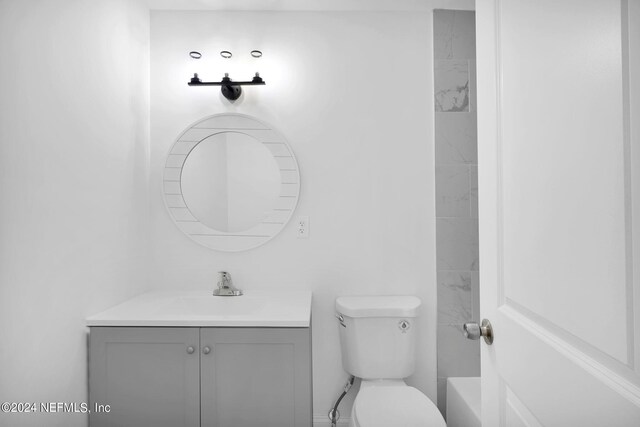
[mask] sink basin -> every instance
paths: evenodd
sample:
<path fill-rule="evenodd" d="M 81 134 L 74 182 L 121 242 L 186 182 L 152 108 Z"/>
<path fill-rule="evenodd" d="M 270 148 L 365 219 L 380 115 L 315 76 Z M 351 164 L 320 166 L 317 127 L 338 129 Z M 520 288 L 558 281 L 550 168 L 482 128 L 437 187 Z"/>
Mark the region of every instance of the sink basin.
<path fill-rule="evenodd" d="M 309 327 L 311 314 L 311 292 L 283 290 L 257 291 L 245 290 L 244 295 L 228 297 L 213 296 L 210 291 L 176 292 L 151 292 L 136 297 L 96 315 L 87 318 L 87 326 L 159 326 L 176 327 L 180 326 L 255 327 Z"/>
<path fill-rule="evenodd" d="M 254 295 L 244 295 L 239 297 L 191 296 L 184 296 L 175 298 L 165 306 L 158 308 L 157 313 L 159 315 L 167 316 L 187 314 L 197 316 L 234 316 L 238 317 L 249 316 L 255 316 L 258 312 L 266 310 L 269 302 L 267 298 L 261 298 Z"/>

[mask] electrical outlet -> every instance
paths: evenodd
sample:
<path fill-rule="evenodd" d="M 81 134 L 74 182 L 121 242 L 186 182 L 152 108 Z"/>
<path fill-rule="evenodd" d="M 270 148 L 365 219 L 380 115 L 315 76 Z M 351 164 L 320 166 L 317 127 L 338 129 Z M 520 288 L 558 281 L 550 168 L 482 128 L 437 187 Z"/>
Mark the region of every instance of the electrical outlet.
<path fill-rule="evenodd" d="M 305 239 L 309 237 L 309 217 L 307 216 L 299 216 L 297 220 L 297 238 L 305 238 Z"/>

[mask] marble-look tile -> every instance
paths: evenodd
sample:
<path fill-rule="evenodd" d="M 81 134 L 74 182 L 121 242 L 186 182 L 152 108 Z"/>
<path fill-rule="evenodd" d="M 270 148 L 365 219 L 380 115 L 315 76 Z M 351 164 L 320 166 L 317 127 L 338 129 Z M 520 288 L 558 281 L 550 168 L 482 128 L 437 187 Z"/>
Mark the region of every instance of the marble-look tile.
<path fill-rule="evenodd" d="M 449 165 L 436 166 L 436 217 L 470 217 L 470 171 L 468 165 L 447 164 Z"/>
<path fill-rule="evenodd" d="M 442 415 L 446 420 L 446 401 L 447 381 L 447 377 L 437 377 L 437 406 Z"/>
<path fill-rule="evenodd" d="M 477 86 L 476 65 L 476 60 L 469 60 L 469 111 L 474 112 L 477 110 Z"/>
<path fill-rule="evenodd" d="M 469 111 L 469 62 L 466 60 L 436 60 L 434 73 L 435 107 L 435 112 L 462 112 Z"/>
<path fill-rule="evenodd" d="M 437 377 L 464 376 L 480 376 L 480 340 L 469 340 L 464 337 L 461 326 L 438 325 L 437 330 L 438 361 L 437 372 Z"/>
<path fill-rule="evenodd" d="M 453 29 L 452 52 L 452 59 L 465 59 L 474 60 L 476 57 L 476 42 L 475 11 L 468 11 L 458 10 L 454 12 Z"/>
<path fill-rule="evenodd" d="M 469 194 L 470 198 L 470 214 L 472 218 L 478 218 L 478 169 L 477 165 L 470 165 L 470 190 Z M 437 180 L 436 183 L 437 186 Z"/>
<path fill-rule="evenodd" d="M 472 303 L 471 272 L 467 271 L 437 271 L 437 278 L 438 286 L 437 288 L 438 324 L 451 325 L 459 325 L 472 320 Z"/>
<path fill-rule="evenodd" d="M 479 271 L 470 271 L 471 283 L 471 290 L 472 300 L 471 309 L 472 313 L 471 320 L 472 321 L 480 322 L 480 299 L 479 276 Z"/>
<path fill-rule="evenodd" d="M 479 266 L 478 255 L 478 220 L 473 218 L 469 219 L 461 218 L 436 218 L 437 270 L 467 270 L 469 271 L 478 270 Z"/>
<path fill-rule="evenodd" d="M 435 115 L 435 152 L 436 164 L 453 163 L 477 163 L 477 118 L 475 113 L 462 113 L 454 114 L 438 112 Z"/>
<path fill-rule="evenodd" d="M 455 14 L 456 11 L 452 10 L 434 10 L 433 15 L 434 41 L 434 59 L 453 59 L 453 50 Z"/>
<path fill-rule="evenodd" d="M 434 10 L 434 59 L 475 59 L 475 12 L 471 11 L 451 10 Z"/>

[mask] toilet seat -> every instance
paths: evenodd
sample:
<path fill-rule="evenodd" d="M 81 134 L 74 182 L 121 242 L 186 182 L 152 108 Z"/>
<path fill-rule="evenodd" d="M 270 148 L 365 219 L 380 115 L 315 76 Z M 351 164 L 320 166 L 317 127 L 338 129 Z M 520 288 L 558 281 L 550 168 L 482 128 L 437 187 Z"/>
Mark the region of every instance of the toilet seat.
<path fill-rule="evenodd" d="M 369 387 L 360 390 L 354 403 L 352 416 L 356 426 L 361 427 L 446 427 L 446 423 L 434 403 L 426 396 L 418 390 L 409 386 L 387 386 L 385 387 Z"/>

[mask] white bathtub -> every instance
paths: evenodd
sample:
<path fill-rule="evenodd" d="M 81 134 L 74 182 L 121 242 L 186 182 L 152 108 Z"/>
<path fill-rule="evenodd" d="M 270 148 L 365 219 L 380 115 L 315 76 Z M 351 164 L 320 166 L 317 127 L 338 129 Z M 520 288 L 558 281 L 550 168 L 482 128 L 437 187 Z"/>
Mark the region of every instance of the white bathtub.
<path fill-rule="evenodd" d="M 446 418 L 447 422 L 447 427 L 481 427 L 481 394 L 480 377 L 449 377 L 447 380 Z"/>

